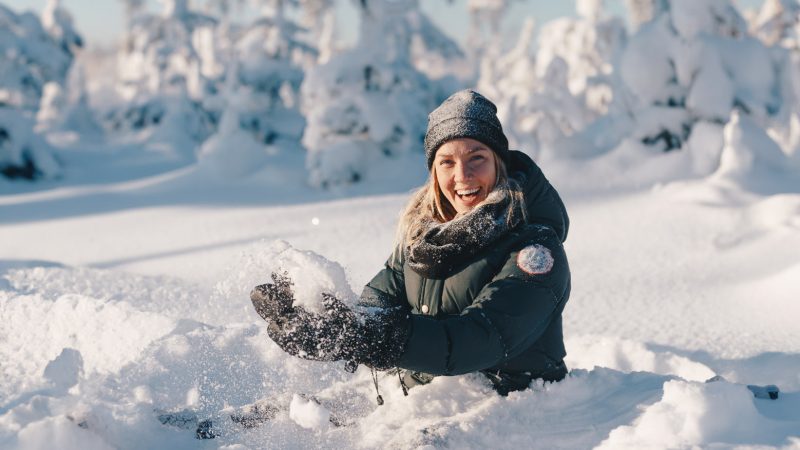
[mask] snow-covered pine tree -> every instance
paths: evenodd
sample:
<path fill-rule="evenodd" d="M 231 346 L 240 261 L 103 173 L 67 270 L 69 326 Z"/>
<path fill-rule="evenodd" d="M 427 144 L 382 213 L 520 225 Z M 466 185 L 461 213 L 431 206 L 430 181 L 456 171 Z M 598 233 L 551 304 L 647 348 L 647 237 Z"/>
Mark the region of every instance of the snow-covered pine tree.
<path fill-rule="evenodd" d="M 83 67 L 79 62 L 72 66 L 65 86 L 52 82 L 46 83 L 39 110 L 36 115 L 36 128 L 40 131 L 73 131 L 85 135 L 96 135 L 102 132 L 102 128 L 98 122 L 89 104 Z"/>
<path fill-rule="evenodd" d="M 618 82 L 613 71 L 613 66 L 625 42 L 626 36 L 624 26 L 618 18 L 605 19 L 602 9 L 602 2 L 594 0 L 579 0 L 575 7 L 582 16 L 578 18 L 559 18 L 544 26 L 536 42 L 533 19 L 527 21 L 515 47 L 500 57 L 487 56 L 481 64 L 481 77 L 478 84 L 478 89 L 496 100 L 501 118 L 513 144 L 533 154 L 563 138 L 581 130 L 595 118 L 608 112 Z M 554 156 L 565 153 L 565 149 L 559 146 L 559 152 L 551 152 Z"/>
<path fill-rule="evenodd" d="M 786 48 L 790 48 L 797 49 L 800 45 L 798 39 L 798 35 L 800 24 L 800 2 L 797 0 L 765 0 L 750 26 L 751 32 L 760 39 L 768 46 L 780 45 Z"/>
<path fill-rule="evenodd" d="M 354 48 L 334 56 L 330 61 L 309 71 L 302 87 L 302 107 L 308 121 L 302 141 L 308 151 L 307 160 L 310 184 L 323 187 L 358 181 L 364 177 L 374 159 L 420 149 L 425 131 L 427 114 L 435 105 L 429 80 L 413 67 L 410 54 L 411 36 L 408 14 L 418 8 L 417 0 L 362 0 L 356 3 L 361 17 L 359 38 Z"/>
<path fill-rule="evenodd" d="M 630 22 L 634 30 L 643 24 L 649 22 L 658 14 L 666 8 L 666 0 L 625 0 L 625 4 Z"/>
<path fill-rule="evenodd" d="M 501 28 L 501 23 L 508 11 L 510 4 L 510 0 L 468 0 L 467 5 L 470 21 L 466 44 L 469 58 L 478 63 L 488 56 L 490 57 L 499 53 L 502 39 Z"/>
<path fill-rule="evenodd" d="M 41 21 L 35 14 L 28 12 L 18 14 L 0 4 L 0 60 L 0 173 L 7 178 L 23 178 L 30 179 L 55 176 L 59 173 L 59 166 L 54 156 L 52 147 L 34 131 L 34 117 L 39 106 L 46 85 L 53 82 L 62 87 L 73 61 L 75 52 L 82 44 L 82 40 L 73 27 L 71 17 L 55 0 L 51 0 L 47 5 Z"/>
<path fill-rule="evenodd" d="M 727 121 L 733 108 L 737 108 L 763 122 L 778 111 L 781 105 L 779 76 L 768 49 L 756 39 L 747 35 L 747 24 L 729 0 L 674 0 L 663 3 L 663 9 L 649 22 L 641 26 L 636 34 L 631 37 L 621 59 L 620 74 L 630 92 L 629 115 L 633 123 L 629 136 L 663 152 L 681 148 L 690 136 L 695 125 L 701 122 L 720 125 Z"/>
<path fill-rule="evenodd" d="M 750 23 L 750 31 L 766 45 L 770 47 L 774 63 L 780 70 L 782 79 L 781 92 L 782 103 L 781 108 L 769 125 L 768 131 L 770 136 L 777 141 L 796 166 L 800 169 L 800 89 L 800 3 L 796 0 L 765 0 L 758 12 L 754 14 Z"/>
<path fill-rule="evenodd" d="M 48 33 L 62 48 L 66 52 L 73 56 L 76 49 L 83 47 L 83 39 L 74 27 L 72 17 L 70 13 L 61 7 L 61 0 L 48 0 L 42 14 L 42 24 L 44 28 Z"/>
<path fill-rule="evenodd" d="M 158 144 L 157 148 L 177 159 L 193 159 L 196 145 L 207 137 L 212 128 L 212 119 L 200 102 L 213 89 L 202 74 L 202 60 L 196 49 L 194 39 L 201 30 L 214 27 L 217 21 L 211 17 L 189 10 L 188 0 L 162 0 L 164 10 L 158 16 L 142 12 L 133 17 L 118 62 L 119 83 L 117 88 L 125 103 L 111 113 L 109 118 L 113 128 L 118 131 L 146 131 L 149 141 Z"/>
<path fill-rule="evenodd" d="M 236 84 L 240 85 L 252 96 L 247 108 L 243 104 L 239 111 L 241 126 L 252 133 L 256 140 L 267 145 L 275 144 L 279 147 L 296 146 L 302 135 L 305 121 L 299 111 L 299 94 L 304 75 L 303 67 L 312 65 L 316 62 L 318 54 L 315 48 L 307 44 L 303 35 L 307 31 L 292 20 L 286 10 L 290 2 L 283 0 L 258 0 L 256 5 L 260 7 L 261 17 L 241 30 L 234 44 L 235 56 L 231 59 L 237 66 Z"/>
<path fill-rule="evenodd" d="M 250 88 L 238 83 L 239 76 L 235 65 L 229 72 L 223 91 L 225 105 L 217 131 L 203 143 L 198 153 L 198 161 L 200 168 L 222 179 L 237 179 L 255 172 L 266 164 L 268 155 L 267 148 L 263 142 L 258 142 L 252 133 L 242 127 L 243 120 L 255 109 L 254 104 L 259 102 L 251 95 Z"/>
<path fill-rule="evenodd" d="M 335 50 L 334 46 L 335 32 L 335 23 L 334 0 L 297 0 L 301 12 L 299 24 L 309 32 L 308 41 L 311 47 L 315 48 L 318 52 L 317 62 L 321 64 L 326 62 L 332 57 Z"/>
<path fill-rule="evenodd" d="M 536 73 L 541 76 L 546 72 L 553 59 L 560 58 L 566 62 L 568 70 L 567 76 L 570 91 L 577 96 L 583 96 L 588 110 L 595 114 L 604 114 L 608 112 L 617 82 L 613 69 L 626 43 L 627 35 L 623 21 L 617 17 L 608 17 L 605 13 L 602 0 L 576 0 L 577 18 L 559 18 L 544 25 L 540 34 L 536 63 Z"/>

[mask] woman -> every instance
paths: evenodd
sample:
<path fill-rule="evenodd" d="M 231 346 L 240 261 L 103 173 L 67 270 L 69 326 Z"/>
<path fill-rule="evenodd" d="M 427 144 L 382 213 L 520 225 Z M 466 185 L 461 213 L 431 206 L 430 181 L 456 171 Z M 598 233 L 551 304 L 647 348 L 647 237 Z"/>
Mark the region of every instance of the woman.
<path fill-rule="evenodd" d="M 424 142 L 430 179 L 411 199 L 398 226 L 398 245 L 383 269 L 365 286 L 360 305 L 370 307 L 353 311 L 331 295 L 324 298 L 325 314 L 314 314 L 292 304 L 291 281 L 274 273 L 272 283 L 256 287 L 250 296 L 258 313 L 269 322 L 269 336 L 288 353 L 310 360 L 347 360 L 352 371 L 360 363 L 375 369 L 401 368 L 403 386 L 425 383 L 437 375 L 457 375 L 481 370 L 501 395 L 528 387 L 532 379 L 561 380 L 566 374 L 561 314 L 570 292 L 570 272 L 562 244 L 567 235 L 568 217 L 562 201 L 535 163 L 522 152 L 510 151 L 493 103 L 474 91 L 464 90 L 453 95 L 429 115 L 428 127 Z"/>

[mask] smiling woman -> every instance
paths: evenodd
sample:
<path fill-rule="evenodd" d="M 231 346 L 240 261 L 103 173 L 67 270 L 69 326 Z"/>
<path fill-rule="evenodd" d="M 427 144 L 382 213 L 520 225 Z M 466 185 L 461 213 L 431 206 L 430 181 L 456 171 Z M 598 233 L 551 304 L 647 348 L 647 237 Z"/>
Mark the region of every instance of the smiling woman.
<path fill-rule="evenodd" d="M 497 180 L 498 166 L 499 162 L 492 150 L 480 142 L 470 138 L 458 138 L 445 143 L 437 152 L 432 172 L 435 182 L 435 186 L 447 200 L 456 213 L 465 213 L 483 201 L 494 187 Z M 437 204 L 441 214 L 442 203 L 441 199 Z"/>
<path fill-rule="evenodd" d="M 562 201 L 536 164 L 522 152 L 509 150 L 494 104 L 475 91 L 465 90 L 452 95 L 429 115 L 425 146 L 430 179 L 409 201 L 399 224 L 396 247 L 384 267 L 363 289 L 359 309 L 351 309 L 333 296 L 323 295 L 324 313 L 312 313 L 295 303 L 290 280 L 279 274 L 273 274 L 273 282 L 255 288 L 250 298 L 260 315 L 269 322 L 269 336 L 288 353 L 311 360 L 344 360 L 378 369 L 398 368 L 403 388 L 426 383 L 436 376 L 482 372 L 500 395 L 527 388 L 532 380 L 559 381 L 567 375 L 561 315 L 570 292 L 570 271 L 562 243 L 567 237 L 568 217 Z"/>

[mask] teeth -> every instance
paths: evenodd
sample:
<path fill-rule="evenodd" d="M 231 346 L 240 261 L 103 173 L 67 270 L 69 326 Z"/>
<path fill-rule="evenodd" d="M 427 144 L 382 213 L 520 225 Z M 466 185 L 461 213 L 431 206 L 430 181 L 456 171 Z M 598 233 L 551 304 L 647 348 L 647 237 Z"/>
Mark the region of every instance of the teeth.
<path fill-rule="evenodd" d="M 461 196 L 468 195 L 476 193 L 480 190 L 479 186 L 478 188 L 462 190 L 457 190 L 456 193 Z"/>

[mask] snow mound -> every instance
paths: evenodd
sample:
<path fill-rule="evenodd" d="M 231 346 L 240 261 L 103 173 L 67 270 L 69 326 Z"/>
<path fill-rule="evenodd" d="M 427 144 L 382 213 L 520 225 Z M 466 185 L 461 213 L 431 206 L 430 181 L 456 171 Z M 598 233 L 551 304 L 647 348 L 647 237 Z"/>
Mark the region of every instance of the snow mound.
<path fill-rule="evenodd" d="M 0 291 L 0 341 L 5 342 L 0 348 L 0 359 L 19 361 L 16 365 L 3 365 L 0 395 L 5 396 L 30 385 L 42 383 L 41 375 L 47 364 L 65 348 L 75 348 L 82 355 L 87 375 L 112 372 L 135 359 L 148 344 L 173 329 L 175 322 L 158 314 L 139 311 L 124 302 L 108 302 L 104 300 L 75 294 L 66 294 L 53 301 L 34 295 L 13 296 Z"/>
<path fill-rule="evenodd" d="M 719 167 L 711 178 L 713 182 L 738 186 L 751 191 L 762 193 L 786 192 L 796 190 L 800 179 L 800 175 L 787 170 L 790 165 L 788 159 L 775 141 L 749 117 L 734 111 L 729 122 L 725 127 L 724 132 L 725 144 L 722 153 Z"/>
<path fill-rule="evenodd" d="M 714 376 L 715 372 L 706 365 L 668 351 L 654 351 L 641 342 L 606 336 L 583 335 L 567 339 L 565 343 L 569 351 L 567 360 L 570 367 L 590 369 L 597 366 L 609 368 L 626 372 L 639 371 L 651 372 L 664 375 L 674 375 L 688 380 L 699 381 L 704 381 Z"/>
<path fill-rule="evenodd" d="M 612 431 L 608 439 L 598 448 L 685 448 L 696 446 L 745 444 L 779 445 L 784 443 L 785 438 L 797 424 L 790 421 L 774 420 L 761 412 L 755 403 L 770 400 L 756 400 L 745 386 L 725 382 L 701 383 L 673 380 L 665 383 L 663 397 L 660 401 L 648 407 L 633 425 L 620 427 Z"/>
<path fill-rule="evenodd" d="M 335 296 L 347 304 L 353 305 L 357 297 L 350 287 L 345 270 L 339 264 L 311 251 L 303 251 L 294 248 L 284 240 L 278 240 L 270 243 L 261 242 L 244 252 L 240 262 L 231 274 L 215 286 L 214 296 L 218 302 L 223 303 L 233 301 L 243 306 L 242 321 L 250 322 L 256 316 L 248 299 L 250 290 L 255 286 L 272 282 L 271 273 L 285 273 L 292 281 L 296 304 L 314 312 L 323 312 L 322 294 L 327 293 Z"/>

